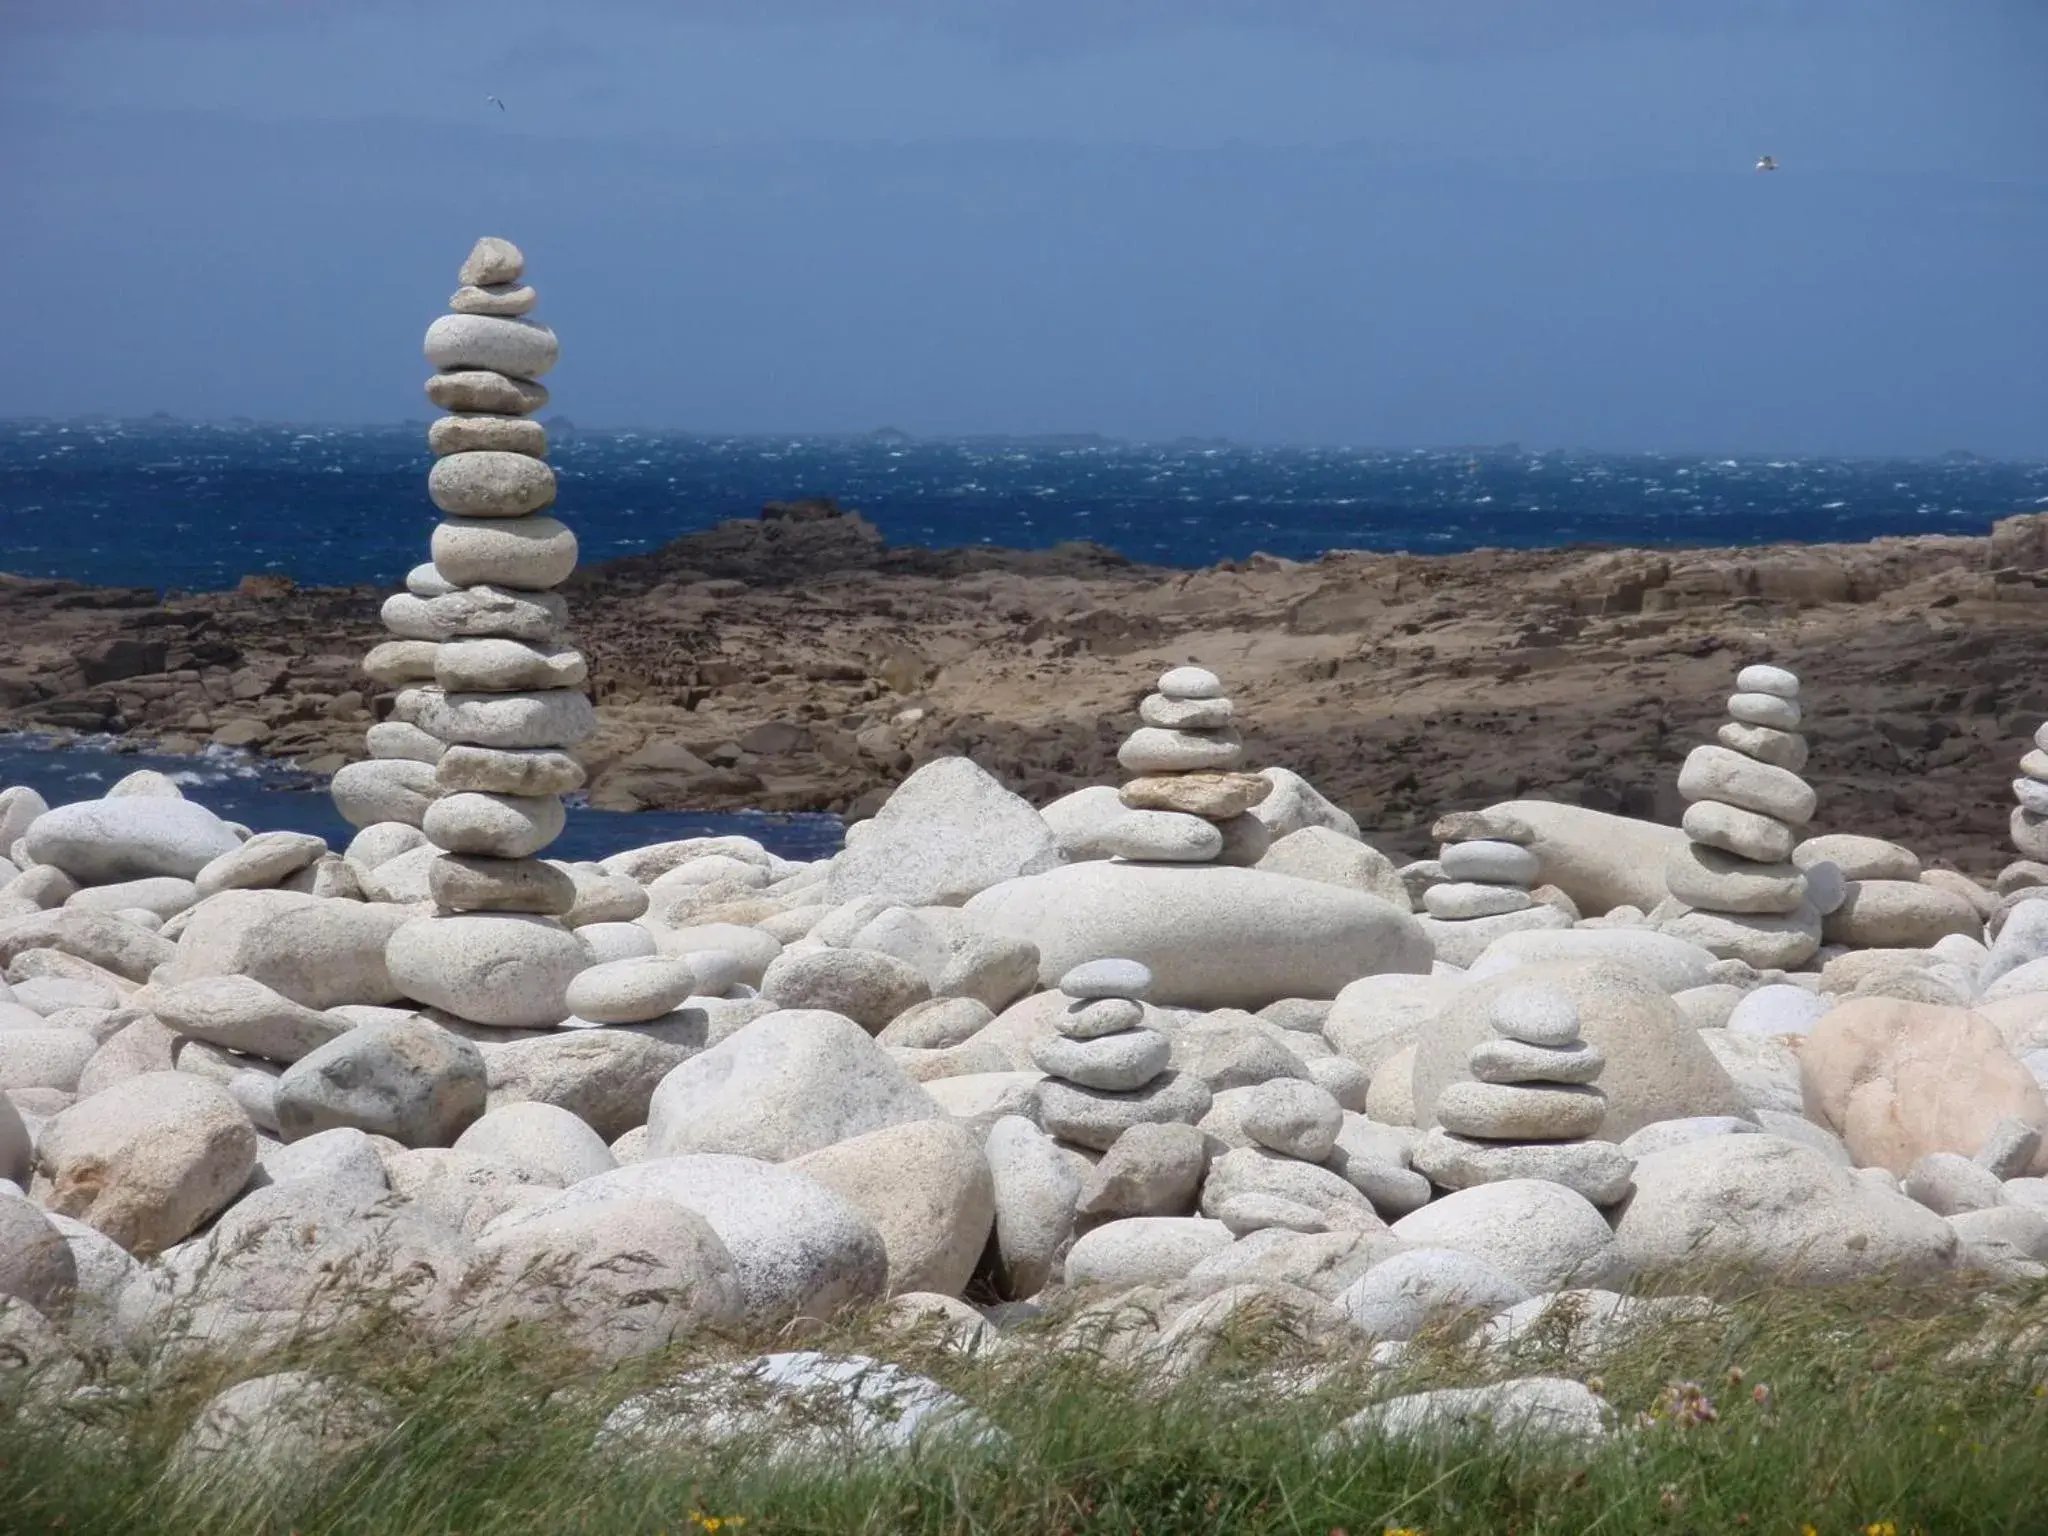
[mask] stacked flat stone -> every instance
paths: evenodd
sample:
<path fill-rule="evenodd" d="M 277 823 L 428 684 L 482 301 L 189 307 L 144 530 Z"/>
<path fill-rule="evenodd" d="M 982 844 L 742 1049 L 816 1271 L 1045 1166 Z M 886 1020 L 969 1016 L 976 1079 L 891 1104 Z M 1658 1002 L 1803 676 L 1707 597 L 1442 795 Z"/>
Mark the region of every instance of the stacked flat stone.
<path fill-rule="evenodd" d="M 1105 1152 L 1133 1124 L 1177 1121 L 1192 1124 L 1210 1109 L 1211 1093 L 1200 1080 L 1169 1071 L 1170 1043 L 1164 1034 L 1146 1026 L 1143 998 L 1152 985 L 1152 973 L 1141 961 L 1106 959 L 1084 963 L 1066 972 L 1058 986 L 1066 1001 L 1056 1016 L 1057 1034 L 1034 1042 L 1031 1057 L 1048 1078 L 1040 1086 L 1041 1123 L 1047 1132 L 1073 1144 Z"/>
<path fill-rule="evenodd" d="M 1634 1161 L 1612 1142 L 1593 1140 L 1606 1115 L 1606 1097 L 1595 1084 L 1605 1064 L 1601 1052 L 1581 1039 L 1579 1013 L 1569 998 L 1531 986 L 1504 990 L 1489 1010 L 1490 1034 L 1476 1043 L 1467 1057 L 1471 1078 L 1446 1085 L 1436 1104 L 1436 1125 L 1418 1142 L 1412 1154 L 1413 1166 L 1439 1187 L 1452 1190 L 1514 1179 L 1539 1179 L 1564 1184 L 1598 1205 L 1614 1204 L 1628 1193 Z"/>
<path fill-rule="evenodd" d="M 575 570 L 575 535 L 548 512 L 557 491 L 542 426 L 527 418 L 549 398 L 537 380 L 557 361 L 558 341 L 551 330 L 524 317 L 536 302 L 516 246 L 486 237 L 464 262 L 450 310 L 426 331 L 425 356 L 440 370 L 425 386 L 429 398 L 449 412 L 429 428 L 431 498 L 445 516 L 432 536 L 431 559 L 383 609 L 384 622 L 399 640 L 372 653 L 373 672 L 405 685 L 395 701 L 388 750 L 413 749 L 411 759 L 382 758 L 370 768 L 401 761 L 431 762 L 432 794 L 417 823 L 439 853 L 428 869 L 435 916 L 410 922 L 393 936 L 387 956 L 393 980 L 416 1000 L 473 1023 L 511 1027 L 549 1026 L 567 1018 L 566 985 L 591 959 L 583 944 L 553 918 L 574 906 L 577 888 L 568 873 L 536 857 L 564 828 L 563 794 L 581 786 L 584 772 L 568 751 L 595 727 L 584 658 L 566 643 L 567 604 L 553 590 Z"/>
<path fill-rule="evenodd" d="M 1459 813 L 1441 818 L 1431 830 L 1441 843 L 1436 866 L 1443 879 L 1429 884 L 1422 892 L 1423 925 L 1436 948 L 1437 959 L 1449 964 L 1469 967 L 1492 942 L 1509 933 L 1531 929 L 1569 927 L 1572 919 L 1557 908 L 1537 900 L 1531 893 L 1541 877 L 1541 860 L 1530 848 L 1536 840 L 1533 830 L 1513 817 L 1499 812 Z"/>
<path fill-rule="evenodd" d="M 2023 858 L 2038 862 L 2048 862 L 2048 723 L 2035 732 L 2033 749 L 2026 753 L 2020 764 L 2021 775 L 2012 782 L 2017 804 L 2010 818 L 2010 839 Z"/>
<path fill-rule="evenodd" d="M 1264 825 L 1248 812 L 1271 792 L 1271 782 L 1256 774 L 1238 771 L 1243 760 L 1243 743 L 1233 724 L 1234 708 L 1215 673 L 1188 665 L 1167 670 L 1140 706 L 1141 726 L 1119 747 L 1118 762 L 1136 776 L 1119 790 L 1125 813 L 1102 830 L 1099 844 L 1117 858 L 1134 862 L 1256 864 L 1270 841 Z"/>
<path fill-rule="evenodd" d="M 1660 911 L 1659 927 L 1728 959 L 1740 959 L 1757 968 L 1790 968 L 1811 959 L 1820 946 L 1822 925 L 1803 873 L 1792 861 L 1792 851 L 1815 808 L 1815 792 L 1800 775 L 1807 758 L 1797 676 L 1781 668 L 1757 664 L 1741 670 L 1717 744 L 1697 747 L 1688 755 L 1677 784 L 1688 805 L 1681 825 L 1690 840 L 1672 853 L 1664 874 L 1672 902 Z"/>

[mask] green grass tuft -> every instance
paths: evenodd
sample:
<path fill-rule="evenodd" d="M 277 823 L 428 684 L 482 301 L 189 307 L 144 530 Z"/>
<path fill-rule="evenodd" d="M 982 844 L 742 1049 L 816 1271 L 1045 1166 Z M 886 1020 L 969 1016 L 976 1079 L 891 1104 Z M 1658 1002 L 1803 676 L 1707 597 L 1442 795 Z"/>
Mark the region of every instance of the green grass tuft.
<path fill-rule="evenodd" d="M 1010 1438 L 1003 1452 L 942 1452 L 831 1469 L 780 1464 L 745 1444 L 632 1458 L 592 1449 L 598 1426 L 622 1398 L 701 1365 L 791 1344 L 790 1340 L 697 1340 L 627 1365 L 591 1369 L 536 1330 L 458 1345 L 430 1344 L 386 1322 L 239 1367 L 204 1358 L 100 1362 L 88 1391 L 29 1398 L 0 1416 L 0 1532 L 358 1533 L 362 1536 L 532 1536 L 536 1533 L 987 1533 L 1261 1533 L 1516 1536 L 1757 1531 L 1795 1536 L 1951 1536 L 2048 1531 L 2048 1289 L 1895 1290 L 1876 1286 L 1827 1293 L 1781 1292 L 1738 1300 L 1715 1319 L 1664 1325 L 1594 1360 L 1569 1360 L 1537 1339 L 1508 1361 L 1447 1337 L 1423 1341 L 1393 1370 L 1371 1370 L 1359 1344 L 1303 1341 L 1253 1319 L 1234 1328 L 1199 1367 L 1165 1380 L 1112 1349 L 1057 1348 L 1049 1325 L 986 1355 L 963 1355 L 855 1316 L 815 1332 L 804 1346 L 876 1354 L 934 1376 L 984 1411 Z M 362 1385 L 394 1410 L 391 1432 L 330 1472 L 255 1483 L 216 1472 L 181 1476 L 171 1454 L 201 1405 L 227 1383 L 282 1368 L 306 1368 Z M 1624 1427 L 1596 1450 L 1466 1439 L 1424 1446 L 1373 1441 L 1323 1450 L 1326 1433 L 1360 1407 L 1389 1393 L 1535 1373 L 1593 1379 Z"/>

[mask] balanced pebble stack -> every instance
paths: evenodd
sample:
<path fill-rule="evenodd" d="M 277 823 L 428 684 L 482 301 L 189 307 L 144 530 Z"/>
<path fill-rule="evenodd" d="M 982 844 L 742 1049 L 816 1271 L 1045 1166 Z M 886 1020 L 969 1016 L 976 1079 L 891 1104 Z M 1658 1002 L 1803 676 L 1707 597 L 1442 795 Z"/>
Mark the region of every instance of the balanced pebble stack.
<path fill-rule="evenodd" d="M 1211 1093 L 1199 1080 L 1169 1071 L 1170 1043 L 1164 1034 L 1145 1026 L 1144 996 L 1152 984 L 1151 970 L 1139 961 L 1103 958 L 1080 965 L 1063 974 L 1058 988 L 1065 1000 L 1056 1017 L 1057 1033 L 1032 1045 L 1032 1061 L 1049 1076 L 1040 1086 L 1041 1122 L 1048 1133 L 1075 1145 L 1106 1152 L 1131 1125 L 1175 1121 L 1192 1124 L 1210 1109 Z"/>
<path fill-rule="evenodd" d="M 1135 776 L 1119 790 L 1125 813 L 1104 829 L 1099 842 L 1115 857 L 1137 862 L 1254 865 L 1269 845 L 1265 826 L 1247 813 L 1271 792 L 1270 780 L 1238 770 L 1243 760 L 1243 743 L 1232 723 L 1235 710 L 1215 673 L 1188 665 L 1166 671 L 1140 706 L 1141 726 L 1119 747 L 1118 762 Z"/>
<path fill-rule="evenodd" d="M 1815 791 L 1799 776 L 1807 758 L 1797 676 L 1781 668 L 1756 664 L 1741 670 L 1717 744 L 1694 748 L 1681 770 L 1677 788 L 1689 803 L 1681 824 L 1690 841 L 1671 855 L 1664 876 L 1672 900 L 1658 914 L 1662 931 L 1698 944 L 1724 959 L 1739 959 L 1760 969 L 1797 967 L 1813 957 L 1821 943 L 1822 921 L 1809 897 L 1807 878 L 1792 861 L 1793 848 L 1815 809 Z"/>
<path fill-rule="evenodd" d="M 1606 1116 L 1606 1096 L 1594 1085 L 1605 1064 L 1601 1052 L 1581 1040 L 1579 1012 L 1567 997 L 1525 986 L 1504 991 L 1494 1002 L 1487 1018 L 1493 1034 L 1474 1045 L 1467 1060 L 1472 1079 L 1449 1083 L 1435 1103 L 1436 1122 L 1411 1153 L 1414 1167 L 1441 1188 L 1453 1190 L 1514 1179 L 1540 1179 L 1568 1186 L 1598 1205 L 1611 1205 L 1628 1194 L 1634 1161 L 1611 1142 L 1591 1140 Z"/>
<path fill-rule="evenodd" d="M 2017 803 L 2009 822 L 2011 840 L 2024 859 L 2048 863 L 2048 725 L 2044 725 L 2035 732 L 2034 747 L 2022 759 L 2020 765 L 2021 776 L 2012 782 Z"/>
<path fill-rule="evenodd" d="M 428 327 L 424 353 L 439 371 L 425 386 L 429 399 L 449 412 L 430 426 L 430 496 L 445 517 L 432 535 L 432 562 L 408 577 L 408 591 L 387 601 L 382 617 L 400 642 L 372 651 L 372 673 L 403 684 L 390 721 L 373 729 L 372 750 L 395 754 L 355 768 L 418 777 L 415 761 L 432 775 L 416 823 L 439 853 L 428 867 L 428 888 L 437 913 L 399 928 L 386 953 L 393 981 L 415 1000 L 472 1023 L 510 1027 L 552 1026 L 568 1016 L 567 983 L 591 961 L 587 949 L 555 918 L 575 905 L 576 885 L 566 872 L 536 857 L 565 826 L 561 795 L 582 785 L 583 769 L 566 751 L 595 729 L 584 658 L 565 642 L 566 604 L 553 590 L 576 568 L 577 540 L 549 511 L 557 494 L 543 427 L 527 418 L 549 398 L 538 381 L 557 361 L 559 343 L 551 329 L 525 318 L 537 300 L 515 245 L 486 237 L 463 264 L 451 311 Z M 346 769 L 336 779 L 337 801 L 352 787 Z"/>
<path fill-rule="evenodd" d="M 1541 874 L 1541 861 L 1531 848 L 1536 838 L 1532 830 L 1511 818 L 1491 813 L 1463 813 L 1440 818 L 1432 830 L 1441 843 L 1438 865 L 1443 879 L 1422 891 L 1423 925 L 1433 942 L 1437 958 L 1450 965 L 1470 966 L 1491 943 L 1507 934 L 1528 929 L 1569 927 L 1572 919 L 1556 908 L 1538 901 L 1531 893 Z"/>

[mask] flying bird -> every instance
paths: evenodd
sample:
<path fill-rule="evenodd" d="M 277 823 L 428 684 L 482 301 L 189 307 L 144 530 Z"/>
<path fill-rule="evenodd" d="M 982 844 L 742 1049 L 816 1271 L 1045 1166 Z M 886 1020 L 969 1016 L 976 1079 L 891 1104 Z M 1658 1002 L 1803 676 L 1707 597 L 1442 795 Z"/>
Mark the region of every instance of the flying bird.
<path fill-rule="evenodd" d="M 501 99 L 494 95 L 487 95 L 486 100 L 490 103 L 495 104 L 502 113 L 506 110 L 505 105 Z"/>
<path fill-rule="evenodd" d="M 1758 159 L 1754 168 L 1759 172 L 1769 172 L 1778 170 L 1779 166 L 1774 156 L 1767 154 Z"/>

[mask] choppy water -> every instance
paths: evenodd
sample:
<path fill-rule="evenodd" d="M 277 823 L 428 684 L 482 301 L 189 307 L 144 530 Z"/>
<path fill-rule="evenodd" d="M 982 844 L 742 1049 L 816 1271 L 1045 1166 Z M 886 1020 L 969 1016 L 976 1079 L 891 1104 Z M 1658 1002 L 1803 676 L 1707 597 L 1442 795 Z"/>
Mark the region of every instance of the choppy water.
<path fill-rule="evenodd" d="M 60 738 L 0 734 L 0 786 L 29 785 L 53 805 L 98 797 L 123 776 L 146 767 L 169 775 L 187 797 L 258 831 L 293 830 L 318 834 L 339 851 L 354 832 L 337 813 L 322 785 L 307 777 L 215 747 L 199 758 L 116 752 L 108 741 L 67 742 Z M 749 836 L 786 858 L 817 859 L 837 852 L 843 838 L 839 818 L 823 814 L 649 812 L 625 813 L 598 811 L 576 803 L 572 796 L 565 833 L 547 850 L 550 858 L 591 861 L 634 847 L 685 837 L 737 834 Z"/>
<path fill-rule="evenodd" d="M 1254 448 L 1210 443 L 1138 445 L 1089 440 L 911 442 L 886 439 L 739 438 L 565 429 L 555 422 L 550 457 L 563 484 L 557 511 L 576 529 L 586 562 L 641 551 L 784 497 L 831 496 L 871 517 L 893 543 L 945 547 L 985 543 L 1024 548 L 1088 538 L 1143 561 L 1196 566 L 1260 551 L 1306 559 L 1333 547 L 1446 552 L 1482 546 L 1534 547 L 1583 542 L 1705 544 L 1851 540 L 1913 532 L 1983 533 L 1998 516 L 2048 508 L 2048 462 L 1717 458 L 1520 451 Z M 435 515 L 426 495 L 424 424 L 355 428 L 152 422 L 0 422 L 0 570 L 115 585 L 218 590 L 253 572 L 280 572 L 305 583 L 395 585 L 423 557 Z"/>

